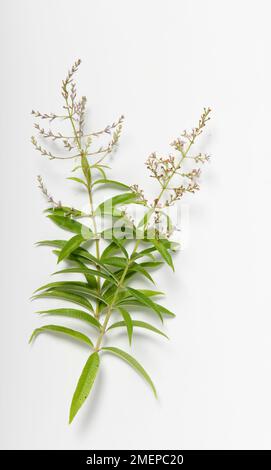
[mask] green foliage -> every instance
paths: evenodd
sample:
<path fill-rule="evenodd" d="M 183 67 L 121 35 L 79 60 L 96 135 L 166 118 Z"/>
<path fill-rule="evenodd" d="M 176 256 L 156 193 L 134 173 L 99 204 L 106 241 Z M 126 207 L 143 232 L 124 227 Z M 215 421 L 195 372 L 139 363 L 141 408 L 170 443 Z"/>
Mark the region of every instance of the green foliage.
<path fill-rule="evenodd" d="M 72 318 L 86 322 L 100 331 L 101 329 L 101 325 L 97 319 L 95 317 L 88 313 L 82 310 L 75 309 L 69 308 L 61 308 L 57 309 L 53 309 L 40 311 L 36 312 L 41 315 L 49 315 L 65 317 Z"/>
<path fill-rule="evenodd" d="M 147 381 L 151 388 L 156 398 L 157 398 L 157 393 L 154 385 L 150 377 L 143 367 L 142 367 L 138 361 L 126 352 L 118 348 L 114 347 L 104 347 L 103 350 L 115 355 L 119 357 L 125 361 L 129 364 Z"/>
<path fill-rule="evenodd" d="M 36 118 L 50 121 L 68 121 L 70 125 L 70 135 L 44 129 L 36 123 L 35 127 L 41 139 L 51 139 L 56 143 L 63 144 L 68 152 L 66 157 L 53 154 L 37 141 L 37 137 L 32 137 L 32 142 L 36 150 L 50 159 L 76 159 L 76 165 L 72 170 L 75 175 L 67 178 L 84 191 L 86 196 L 81 205 L 88 206 L 87 212 L 56 201 L 48 192 L 41 177 L 38 178 L 39 187 L 49 204 L 45 214 L 58 228 L 67 233 L 67 238 L 40 241 L 36 245 L 50 247 L 57 258 L 57 263 L 65 263 L 54 275 L 62 275 L 61 280 L 48 283 L 36 289 L 32 299 L 39 300 L 48 299 L 76 304 L 79 308 L 64 307 L 38 311 L 39 315 L 74 320 L 84 327 L 83 332 L 60 325 L 45 325 L 35 329 L 29 341 L 41 333 L 52 333 L 85 343 L 92 351 L 86 362 L 76 387 L 71 404 L 69 422 L 71 423 L 88 396 L 94 384 L 103 351 L 114 355 L 125 361 L 145 379 L 156 397 L 156 390 L 150 377 L 138 361 L 125 351 L 113 346 L 103 347 L 104 338 L 114 329 L 125 328 L 130 346 L 136 328 L 168 338 L 165 333 L 151 324 L 136 318 L 138 311 L 148 316 L 151 311 L 163 322 L 165 317 L 175 317 L 174 313 L 153 299 L 164 294 L 160 291 L 148 289 L 149 283 L 156 283 L 149 271 L 158 269 L 167 264 L 174 270 L 172 256 L 178 245 L 170 238 L 175 228 L 166 210 L 186 193 L 193 193 L 199 188 L 196 181 L 199 172 L 195 168 L 186 174 L 182 168 L 184 160 L 199 164 L 209 159 L 202 154 L 191 156 L 190 150 L 209 118 L 209 109 L 205 109 L 197 127 L 171 144 L 177 152 L 177 156 L 158 157 L 152 153 L 146 163 L 151 176 L 159 182 L 159 195 L 151 202 L 147 201 L 142 190 L 136 185 L 130 186 L 122 182 L 107 178 L 108 165 L 103 161 L 117 146 L 122 129 L 123 116 L 109 126 L 96 132 L 85 132 L 85 120 L 86 98 L 77 98 L 74 76 L 81 61 L 77 61 L 61 84 L 65 115 L 43 114 L 37 111 L 31 112 Z M 105 188 L 112 188 L 115 193 L 105 201 L 96 204 L 96 191 L 100 196 Z M 136 205 L 141 205 L 145 211 L 138 222 L 129 214 L 129 210 Z M 137 279 L 147 284 L 145 289 L 136 288 L 132 283 Z M 97 142 L 100 138 L 108 141 L 98 146 Z M 90 339 L 87 332 L 89 327 L 94 340 Z M 116 321 L 111 319 L 116 315 L 120 318 Z M 183 181 L 176 184 L 176 177 Z"/>
<path fill-rule="evenodd" d="M 32 342 L 35 337 L 39 334 L 43 332 L 51 332 L 66 335 L 70 337 L 78 340 L 85 343 L 93 348 L 93 344 L 91 340 L 85 335 L 80 332 L 77 331 L 63 326 L 57 325 L 45 325 L 45 326 L 35 329 L 32 334 L 30 338 L 29 342 Z"/>
<path fill-rule="evenodd" d="M 70 409 L 69 423 L 71 423 L 79 410 L 87 398 L 90 392 L 95 380 L 99 368 L 100 360 L 98 352 L 93 352 L 88 359 L 84 367 L 80 377 L 76 388 L 74 393 Z"/>
<path fill-rule="evenodd" d="M 123 320 L 125 321 L 120 321 L 113 324 L 108 328 L 108 330 L 120 327 L 122 327 L 126 326 L 127 328 L 127 332 L 129 339 L 129 343 L 131 344 L 132 335 L 133 331 L 133 327 L 138 327 L 146 329 L 161 335 L 167 338 L 168 338 L 166 334 L 152 325 L 146 322 L 138 320 L 131 320 L 130 333 L 128 331 L 128 326 L 127 321 Z M 123 311 L 125 309 L 118 309 Z M 130 315 L 129 316 L 131 319 Z"/>

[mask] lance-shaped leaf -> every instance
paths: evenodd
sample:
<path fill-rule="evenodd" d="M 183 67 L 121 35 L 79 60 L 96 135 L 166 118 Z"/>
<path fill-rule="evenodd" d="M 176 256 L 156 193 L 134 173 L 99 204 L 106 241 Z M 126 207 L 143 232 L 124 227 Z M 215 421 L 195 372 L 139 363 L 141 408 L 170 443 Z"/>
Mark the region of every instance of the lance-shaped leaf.
<path fill-rule="evenodd" d="M 49 218 L 57 225 L 61 228 L 68 231 L 78 234 L 81 234 L 86 239 L 90 238 L 92 233 L 89 227 L 86 226 L 74 220 L 67 216 L 65 216 L 52 214 L 47 216 Z"/>
<path fill-rule="evenodd" d="M 71 423 L 79 410 L 87 398 L 91 390 L 95 380 L 99 367 L 100 360 L 98 352 L 94 352 L 88 359 L 84 367 L 76 387 L 73 397 L 70 409 L 69 423 Z"/>
<path fill-rule="evenodd" d="M 129 364 L 142 376 L 143 376 L 150 386 L 156 398 L 157 398 L 157 393 L 154 385 L 150 377 L 145 370 L 135 358 L 134 358 L 126 352 L 118 348 L 114 347 L 103 347 L 102 349 L 111 353 L 119 357 L 125 361 Z"/>
<path fill-rule="evenodd" d="M 104 279 L 108 280 L 108 282 L 112 283 L 117 284 L 116 280 L 112 276 L 107 274 L 104 272 L 96 270 L 89 269 L 85 267 L 86 268 L 69 268 L 58 271 L 54 273 L 54 275 L 58 274 L 67 273 L 80 273 L 86 275 L 92 275 L 104 278 Z"/>
<path fill-rule="evenodd" d="M 46 284 L 38 288 L 34 291 L 34 293 L 38 292 L 42 290 L 51 290 L 52 288 L 55 289 L 55 288 L 58 289 L 58 288 L 62 289 L 63 287 L 66 288 L 75 288 L 84 287 L 88 286 L 88 284 L 84 282 L 76 281 L 60 281 L 58 282 L 54 282 Z"/>
<path fill-rule="evenodd" d="M 111 240 L 115 238 L 125 241 L 126 240 L 132 240 L 135 238 L 136 234 L 135 228 L 134 228 L 131 223 L 130 227 L 127 222 L 120 217 L 119 216 L 118 222 L 122 223 L 120 225 L 116 225 L 116 224 L 112 227 L 108 228 L 101 232 L 100 237 L 106 240 Z M 116 213 L 111 213 L 112 217 L 116 217 Z"/>
<path fill-rule="evenodd" d="M 95 276 L 91 274 L 87 273 L 85 274 L 84 275 L 86 280 L 89 286 L 94 289 L 97 288 L 97 281 Z M 69 258 L 70 259 L 73 261 L 77 262 L 76 263 L 79 267 L 79 269 L 88 269 L 82 261 L 75 255 L 75 257 L 72 253 Z"/>
<path fill-rule="evenodd" d="M 163 262 L 159 261 L 145 261 L 147 262 L 143 262 L 139 264 L 141 266 L 145 268 L 155 268 L 160 266 L 163 265 Z"/>
<path fill-rule="evenodd" d="M 153 252 L 157 249 L 155 247 L 152 247 L 145 249 L 140 252 L 137 252 L 132 255 L 132 259 L 135 259 L 140 258 L 146 256 L 150 256 L 152 252 Z"/>
<path fill-rule="evenodd" d="M 73 293 L 76 295 L 80 295 L 83 297 L 89 297 L 100 300 L 106 304 L 107 303 L 100 294 L 96 291 L 88 287 L 88 284 L 76 282 L 74 281 L 63 281 L 59 283 L 52 283 L 51 288 L 50 286 L 46 292 L 45 290 L 45 295 L 48 291 L 53 293 L 56 289 L 58 292 L 58 288 L 57 284 L 62 284 L 58 287 L 62 290 L 61 291 L 69 293 Z M 84 285 L 81 284 L 86 284 Z"/>
<path fill-rule="evenodd" d="M 73 261 L 80 267 L 83 269 L 87 269 L 87 268 L 84 263 L 86 260 L 78 255 L 76 254 L 77 250 L 74 251 L 74 252 L 70 254 L 67 258 L 68 260 Z M 94 276 L 90 274 L 84 274 L 87 282 L 90 287 L 95 288 L 97 287 L 97 282 L 95 276 Z M 53 253 L 59 256 L 60 251 L 58 250 L 53 250 Z M 80 250 L 84 250 L 87 254 L 88 253 L 87 250 L 85 250 L 80 247 Z"/>
<path fill-rule="evenodd" d="M 134 202 L 137 198 L 136 194 L 132 192 L 128 192 L 130 193 L 126 193 L 118 195 L 108 199 L 102 203 L 97 207 L 95 211 L 95 215 L 108 215 L 112 214 L 112 210 L 114 212 L 115 205 L 116 206 L 122 204 L 126 204 Z"/>
<path fill-rule="evenodd" d="M 160 291 L 153 290 L 147 289 L 137 289 L 138 292 L 140 292 L 148 297 L 158 296 L 163 295 L 165 295 L 164 292 Z"/>
<path fill-rule="evenodd" d="M 167 249 L 169 249 L 174 252 L 178 251 L 180 247 L 180 243 L 171 241 L 170 240 L 161 238 L 160 241 Z"/>
<path fill-rule="evenodd" d="M 37 246 L 51 246 L 61 248 L 63 248 L 66 243 L 67 243 L 66 240 L 45 240 L 37 243 Z M 68 257 L 67 255 L 67 259 L 73 261 L 82 268 L 83 268 L 87 269 L 84 263 L 85 259 L 85 258 L 80 257 L 77 253 L 77 249 L 76 248 Z M 96 278 L 92 275 L 88 274 L 85 274 L 85 277 L 89 285 L 94 289 L 97 285 Z M 60 251 L 58 250 L 53 250 L 53 253 L 57 255 L 59 258 Z M 81 247 L 80 246 L 80 250 L 81 254 L 83 252 L 88 253 L 88 251 Z"/>
<path fill-rule="evenodd" d="M 157 308 L 158 308 L 161 314 L 163 315 L 167 315 L 171 317 L 175 317 L 176 315 L 168 309 L 165 307 L 157 303 L 155 303 Z"/>
<path fill-rule="evenodd" d="M 100 172 L 103 178 L 104 179 L 108 178 L 106 176 L 106 172 L 105 174 L 104 168 L 111 168 L 107 165 L 94 165 L 96 164 L 92 165 L 91 164 L 90 168 L 94 168 L 99 171 L 99 174 Z"/>
<path fill-rule="evenodd" d="M 67 240 L 43 240 L 36 243 L 37 246 L 50 246 L 54 247 L 61 248 L 65 245 L 66 241 Z"/>
<path fill-rule="evenodd" d="M 114 274 L 108 270 L 105 265 L 104 260 L 100 260 L 93 255 L 87 251 L 81 248 L 77 248 L 75 256 L 79 255 L 80 259 L 84 259 L 85 261 L 100 267 L 102 270 L 114 278 Z"/>
<path fill-rule="evenodd" d="M 129 259 L 129 256 L 127 251 L 124 246 L 125 241 L 126 241 L 125 239 L 123 240 L 118 239 L 114 237 L 113 236 L 113 240 L 115 243 L 120 249 L 124 255 L 126 259 Z"/>
<path fill-rule="evenodd" d="M 138 290 L 128 287 L 127 288 L 127 289 L 131 295 L 133 297 L 142 304 L 153 310 L 159 317 L 162 322 L 163 322 L 163 318 L 159 308 L 158 308 L 156 303 L 154 302 L 147 296 Z"/>
<path fill-rule="evenodd" d="M 102 178 L 104 179 L 98 179 L 94 182 L 92 186 L 94 186 L 98 184 L 105 184 L 115 186 L 121 189 L 130 190 L 130 187 L 127 185 L 123 183 L 119 182 L 115 180 L 108 179 Z"/>
<path fill-rule="evenodd" d="M 174 272 L 174 267 L 173 263 L 172 258 L 166 247 L 165 247 L 163 243 L 156 239 L 153 239 L 149 240 L 155 247 L 162 257 L 166 262 L 172 269 Z"/>
<path fill-rule="evenodd" d="M 73 237 L 65 243 L 60 252 L 58 258 L 58 263 L 69 256 L 74 250 L 80 246 L 83 241 L 85 241 L 84 237 L 80 234 L 78 234 Z"/>
<path fill-rule="evenodd" d="M 67 240 L 44 240 L 36 243 L 37 246 L 49 246 L 56 247 L 62 249 L 65 245 L 67 242 Z M 89 254 L 88 250 L 82 247 L 79 248 L 74 250 L 74 251 L 72 254 L 72 256 L 79 256 L 83 254 L 81 253 L 88 254 Z M 59 255 L 60 252 L 57 252 L 57 250 L 54 251 Z M 72 258 L 70 259 L 75 259 L 73 258 Z"/>
<path fill-rule="evenodd" d="M 151 217 L 154 212 L 154 211 L 153 207 L 152 209 L 148 210 L 144 215 L 142 219 L 139 221 L 138 226 L 139 227 L 146 227 L 146 226 L 148 223 Z"/>
<path fill-rule="evenodd" d="M 136 275 L 140 268 L 138 269 L 134 269 L 133 271 L 132 266 L 134 265 L 131 265 L 125 276 L 125 278 L 123 282 L 127 282 L 130 278 Z M 123 265 L 123 269 L 115 271 L 114 274 L 114 275 L 119 281 L 123 273 L 124 267 Z M 109 284 L 106 280 L 102 286 L 103 290 L 107 288 L 109 285 Z M 155 283 L 152 281 L 151 281 L 151 282 Z M 148 278 L 148 275 L 147 276 Z"/>
<path fill-rule="evenodd" d="M 175 314 L 169 310 L 165 307 L 155 302 L 152 302 L 152 306 L 148 305 L 140 300 L 138 300 L 135 298 L 129 297 L 121 299 L 118 303 L 118 305 L 133 306 L 131 305 L 138 306 L 145 306 L 156 312 L 163 323 L 163 316 L 166 315 L 171 317 L 175 317 Z M 153 304 L 155 305 L 155 309 L 153 308 Z"/>
<path fill-rule="evenodd" d="M 132 321 L 132 325 L 133 327 L 137 327 L 147 329 L 158 334 L 163 336 L 169 339 L 167 335 L 160 330 L 148 323 L 143 321 L 135 320 L 130 320 Z M 114 328 L 123 327 L 127 326 L 125 321 L 120 321 L 110 325 L 110 326 L 107 331 Z"/>
<path fill-rule="evenodd" d="M 85 343 L 93 348 L 93 344 L 91 340 L 87 336 L 76 330 L 71 329 L 63 326 L 55 325 L 46 325 L 41 327 L 34 330 L 30 338 L 29 343 L 39 334 L 43 332 L 50 332 L 62 334 L 66 335 Z"/>
<path fill-rule="evenodd" d="M 33 299 L 46 298 L 53 298 L 60 299 L 74 303 L 82 306 L 86 308 L 90 311 L 93 312 L 93 308 L 91 304 L 88 300 L 81 296 L 77 294 L 72 293 L 59 290 L 55 290 L 51 291 L 47 291 L 43 293 L 33 296 Z"/>
<path fill-rule="evenodd" d="M 151 281 L 154 285 L 155 283 L 153 279 L 146 269 L 141 265 L 143 264 L 138 264 L 134 262 L 129 268 L 129 271 L 135 271 L 141 274 Z"/>
<path fill-rule="evenodd" d="M 110 255 L 114 254 L 120 250 L 119 246 L 114 242 L 116 241 L 112 241 L 104 250 L 101 257 L 101 260 L 103 260 L 103 258 L 107 258 L 111 256 Z"/>
<path fill-rule="evenodd" d="M 81 165 L 83 173 L 86 179 L 87 185 L 89 186 L 91 182 L 91 173 L 90 168 L 87 157 L 83 154 L 81 154 Z"/>
<path fill-rule="evenodd" d="M 66 206 L 63 206 L 59 207 L 51 207 L 45 210 L 46 213 L 48 213 L 56 215 L 66 216 L 81 217 L 86 216 L 86 213 L 74 208 Z"/>
<path fill-rule="evenodd" d="M 77 319 L 86 322 L 92 326 L 96 327 L 99 331 L 101 329 L 101 325 L 97 319 L 88 313 L 82 310 L 74 309 L 62 308 L 58 308 L 60 309 L 54 309 L 39 311 L 36 313 L 43 315 L 48 315 L 65 317 Z"/>
<path fill-rule="evenodd" d="M 70 180 L 78 183 L 83 185 L 85 185 L 83 186 L 87 188 L 87 186 L 85 182 L 80 178 L 74 177 L 69 177 L 65 179 Z"/>
<path fill-rule="evenodd" d="M 118 309 L 122 316 L 124 320 L 124 325 L 126 325 L 128 338 L 129 340 L 129 344 L 131 345 L 133 330 L 133 323 L 130 315 L 128 311 L 125 309 L 121 307 L 118 308 Z"/>
<path fill-rule="evenodd" d="M 126 258 L 118 257 L 111 257 L 107 258 L 103 258 L 103 263 L 106 265 L 110 265 L 118 267 L 122 267 L 125 268 L 127 263 L 127 259 Z"/>
<path fill-rule="evenodd" d="M 137 289 L 138 292 L 140 292 L 148 297 L 151 297 L 163 295 L 165 294 L 161 291 L 152 290 L 146 289 Z M 134 299 L 134 296 L 127 290 L 123 291 L 122 292 L 122 300 L 129 299 Z"/>
<path fill-rule="evenodd" d="M 133 305 L 136 301 L 133 295 L 125 288 L 121 291 L 120 291 L 117 297 L 117 304 L 124 304 L 124 303 L 128 306 L 127 301 L 131 300 L 131 302 L 129 302 L 129 305 Z M 151 290 L 147 289 L 136 289 L 140 292 L 148 297 L 151 297 L 160 295 L 164 295 L 164 293 L 160 291 Z M 115 286 L 110 286 L 103 294 L 108 303 L 110 303 L 115 292 L 116 288 Z M 136 272 L 131 273 L 135 275 Z M 107 281 L 104 282 L 107 283 Z"/>

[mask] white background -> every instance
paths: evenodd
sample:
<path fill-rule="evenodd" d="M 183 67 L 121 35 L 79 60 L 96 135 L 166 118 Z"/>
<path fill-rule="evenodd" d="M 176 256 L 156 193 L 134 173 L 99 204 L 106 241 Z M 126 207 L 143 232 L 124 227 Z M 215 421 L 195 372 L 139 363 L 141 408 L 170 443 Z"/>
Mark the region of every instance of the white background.
<path fill-rule="evenodd" d="M 23 449 L 61 448 L 116 449 L 188 449 L 271 448 L 271 409 L 270 204 L 271 162 L 269 137 L 271 121 L 270 2 L 246 0 L 112 1 L 73 1 L 9 0 L 1 2 L 0 23 L 1 45 L 1 300 L 1 447 Z M 78 78 L 81 93 L 88 96 L 90 128 L 102 128 L 124 112 L 126 121 L 120 148 L 114 159 L 112 175 L 131 184 L 138 182 L 151 193 L 153 181 L 147 176 L 144 161 L 151 151 L 168 152 L 170 142 L 185 128 L 189 128 L 196 123 L 203 106 L 211 106 L 214 115 L 201 144 L 212 156 L 212 164 L 205 166 L 201 193 L 188 198 L 190 217 L 189 245 L 176 259 L 176 274 L 167 269 L 155 276 L 159 287 L 168 293 L 164 304 L 176 312 L 177 318 L 166 325 L 171 342 L 147 333 L 136 334 L 132 353 L 146 366 L 158 388 L 159 400 L 155 401 L 146 384 L 123 361 L 108 355 L 103 355 L 101 371 L 91 397 L 70 427 L 67 423 L 69 406 L 75 385 L 88 353 L 86 348 L 48 335 L 40 336 L 31 348 L 27 343 L 30 332 L 41 323 L 34 313 L 37 309 L 54 307 L 51 301 L 30 303 L 29 298 L 34 288 L 49 281 L 49 274 L 55 270 L 55 259 L 49 249 L 33 247 L 36 240 L 58 237 L 61 232 L 41 214 L 46 205 L 36 186 L 35 176 L 41 172 L 54 196 L 71 203 L 73 197 L 72 184 L 64 181 L 71 167 L 43 159 L 32 149 L 29 138 L 32 133 L 31 108 L 56 112 L 61 108 L 60 82 L 69 67 L 79 56 L 83 61 Z M 114 343 L 128 349 L 124 335 L 118 334 Z"/>

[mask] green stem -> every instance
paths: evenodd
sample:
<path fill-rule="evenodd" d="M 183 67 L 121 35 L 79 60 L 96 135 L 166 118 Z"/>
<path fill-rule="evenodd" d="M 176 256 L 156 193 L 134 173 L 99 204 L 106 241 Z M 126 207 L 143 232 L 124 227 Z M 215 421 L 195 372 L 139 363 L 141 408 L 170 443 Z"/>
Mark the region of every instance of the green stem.
<path fill-rule="evenodd" d="M 94 213 L 93 201 L 92 188 L 92 176 L 90 166 L 89 168 L 89 181 L 86 179 L 87 188 L 90 206 L 90 212 L 91 210 L 90 216 L 93 222 L 94 234 L 97 237 L 97 228 L 96 219 Z M 78 149 L 82 158 L 86 158 L 82 149 L 81 140 L 77 132 L 75 125 L 74 120 L 70 111 L 69 103 L 67 98 L 66 103 L 69 117 L 77 144 Z M 100 257 L 100 248 L 99 244 L 100 240 L 95 238 L 96 254 L 96 258 L 99 259 Z M 97 288 L 98 294 L 100 294 L 101 288 L 101 280 L 99 276 L 97 276 Z M 95 317 L 99 319 L 99 303 L 97 300 L 96 306 Z"/>
<path fill-rule="evenodd" d="M 93 223 L 94 232 L 95 240 L 96 253 L 96 257 L 99 261 L 100 257 L 100 240 L 97 236 L 97 227 L 96 218 L 94 213 L 93 200 L 92 192 L 91 177 L 90 176 L 90 181 L 88 185 L 88 192 L 90 207 L 90 211 L 91 211 L 90 215 L 92 219 Z M 101 291 L 101 279 L 98 275 L 97 278 L 97 289 L 99 295 Z M 95 316 L 98 320 L 99 316 L 99 303 L 97 300 L 96 305 Z M 97 265 L 97 269 L 101 269 L 98 267 Z"/>
<path fill-rule="evenodd" d="M 113 310 L 115 302 L 117 298 L 119 292 L 122 287 L 131 262 L 132 261 L 131 259 L 133 255 L 136 251 L 139 245 L 140 241 L 141 240 L 137 240 L 131 255 L 123 272 L 120 280 L 116 290 L 113 297 L 112 301 L 108 308 L 103 325 L 102 326 L 101 332 L 98 338 L 94 351 L 99 351 L 100 347 L 104 334 L 105 334 L 108 323 Z"/>

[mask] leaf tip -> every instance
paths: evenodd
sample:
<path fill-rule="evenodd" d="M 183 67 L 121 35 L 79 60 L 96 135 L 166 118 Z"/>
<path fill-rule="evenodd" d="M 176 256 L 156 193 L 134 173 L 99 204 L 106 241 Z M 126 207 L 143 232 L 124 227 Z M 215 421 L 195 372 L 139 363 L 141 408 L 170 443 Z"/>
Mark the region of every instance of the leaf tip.
<path fill-rule="evenodd" d="M 72 411 L 71 409 L 70 412 L 69 417 L 68 424 L 71 425 L 75 416 L 75 415 Z"/>

